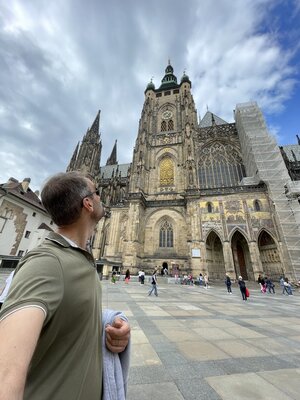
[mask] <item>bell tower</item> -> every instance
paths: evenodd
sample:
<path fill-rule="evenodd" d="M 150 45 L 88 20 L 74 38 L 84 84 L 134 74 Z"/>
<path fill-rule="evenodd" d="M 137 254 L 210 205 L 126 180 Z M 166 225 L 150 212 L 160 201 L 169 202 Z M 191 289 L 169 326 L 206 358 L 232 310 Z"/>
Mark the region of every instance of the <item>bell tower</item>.
<path fill-rule="evenodd" d="M 187 222 L 187 193 L 191 193 L 198 188 L 193 137 L 197 129 L 197 113 L 191 91 L 191 82 L 188 76 L 184 73 L 179 84 L 169 61 L 160 85 L 157 89 L 151 79 L 145 90 L 145 98 L 140 118 L 137 138 L 135 144 L 129 185 L 128 202 L 129 200 L 128 219 L 130 225 L 127 230 L 124 248 L 123 265 L 129 268 L 140 265 L 146 259 L 157 260 L 157 264 L 164 262 L 165 257 L 171 258 L 179 263 L 183 263 L 187 260 L 178 260 L 178 254 L 186 250 L 187 243 L 186 232 L 185 226 Z"/>
<path fill-rule="evenodd" d="M 145 99 L 139 123 L 139 130 L 134 149 L 132 174 L 129 188 L 130 192 L 141 192 L 145 195 L 155 194 L 156 195 L 181 193 L 189 189 L 198 187 L 194 155 L 193 134 L 197 127 L 197 113 L 191 91 L 192 84 L 188 76 L 184 73 L 179 84 L 175 75 L 173 68 L 169 62 L 165 70 L 165 74 L 158 89 L 156 89 L 152 79 L 145 89 Z"/>

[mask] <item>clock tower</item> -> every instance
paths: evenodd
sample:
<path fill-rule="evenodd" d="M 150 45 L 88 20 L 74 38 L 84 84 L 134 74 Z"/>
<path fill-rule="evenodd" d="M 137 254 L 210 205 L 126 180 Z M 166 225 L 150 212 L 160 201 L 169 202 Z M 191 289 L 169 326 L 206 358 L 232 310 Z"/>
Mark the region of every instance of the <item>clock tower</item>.
<path fill-rule="evenodd" d="M 146 257 L 157 259 L 157 265 L 162 265 L 165 258 L 173 259 L 175 264 L 182 265 L 187 263 L 187 259 L 176 260 L 180 253 L 188 253 L 186 233 L 178 227 L 185 225 L 187 219 L 189 204 L 188 196 L 198 189 L 193 137 L 193 133 L 197 128 L 197 113 L 191 91 L 191 81 L 184 73 L 179 84 L 169 61 L 160 86 L 156 89 L 152 81 L 146 86 L 144 103 L 139 124 L 139 130 L 134 149 L 131 173 L 129 184 L 129 208 L 128 219 L 132 224 L 125 242 L 126 246 L 124 264 L 129 267 L 133 265 L 138 266 Z"/>

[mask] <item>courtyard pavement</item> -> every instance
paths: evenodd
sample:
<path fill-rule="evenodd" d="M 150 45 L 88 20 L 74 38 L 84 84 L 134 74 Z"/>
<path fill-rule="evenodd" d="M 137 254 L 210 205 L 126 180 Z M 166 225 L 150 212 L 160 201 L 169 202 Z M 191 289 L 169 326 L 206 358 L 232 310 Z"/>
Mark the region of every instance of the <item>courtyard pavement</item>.
<path fill-rule="evenodd" d="M 118 282 L 114 285 L 107 281 L 103 281 L 103 307 L 124 311 L 129 318 L 132 330 L 132 343 L 130 375 L 127 400 L 190 400 L 195 399 L 220 400 L 259 399 L 281 400 L 300 399 L 300 300 L 299 289 L 291 296 L 282 296 L 278 283 L 276 287 L 277 291 L 275 295 L 261 294 L 257 284 L 250 285 L 250 299 L 243 303 L 237 284 L 233 284 L 233 295 L 227 294 L 225 285 L 217 284 L 211 286 L 208 290 L 194 286 L 186 286 L 171 284 L 159 284 L 159 297 L 147 296 L 150 285 L 146 284 Z"/>

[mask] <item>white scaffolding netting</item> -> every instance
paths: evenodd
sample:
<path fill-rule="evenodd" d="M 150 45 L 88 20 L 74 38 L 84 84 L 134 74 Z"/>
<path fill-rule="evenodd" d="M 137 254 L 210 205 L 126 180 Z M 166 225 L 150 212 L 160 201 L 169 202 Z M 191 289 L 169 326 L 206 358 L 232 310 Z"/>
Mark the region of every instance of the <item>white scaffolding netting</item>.
<path fill-rule="evenodd" d="M 273 204 L 281 241 L 284 245 L 282 249 L 286 268 L 295 278 L 300 279 L 300 207 L 297 194 L 300 189 L 299 185 L 295 185 L 290 178 L 276 141 L 268 132 L 263 116 L 258 106 L 255 102 L 251 103 L 238 104 L 235 111 L 235 115 L 237 130 L 239 135 L 245 168 L 248 176 L 253 177 L 258 181 L 263 180 L 268 188 L 270 198 Z"/>

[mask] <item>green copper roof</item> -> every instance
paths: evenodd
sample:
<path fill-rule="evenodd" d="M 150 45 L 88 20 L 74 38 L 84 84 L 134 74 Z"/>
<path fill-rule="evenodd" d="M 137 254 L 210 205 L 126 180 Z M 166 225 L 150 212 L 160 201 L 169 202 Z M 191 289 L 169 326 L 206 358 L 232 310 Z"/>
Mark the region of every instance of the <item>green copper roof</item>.
<path fill-rule="evenodd" d="M 173 74 L 174 71 L 172 66 L 169 63 L 165 70 L 165 75 L 162 80 L 161 83 L 161 87 L 160 85 L 159 90 L 163 89 L 167 89 L 175 87 L 178 87 L 177 81 L 177 77 Z"/>

